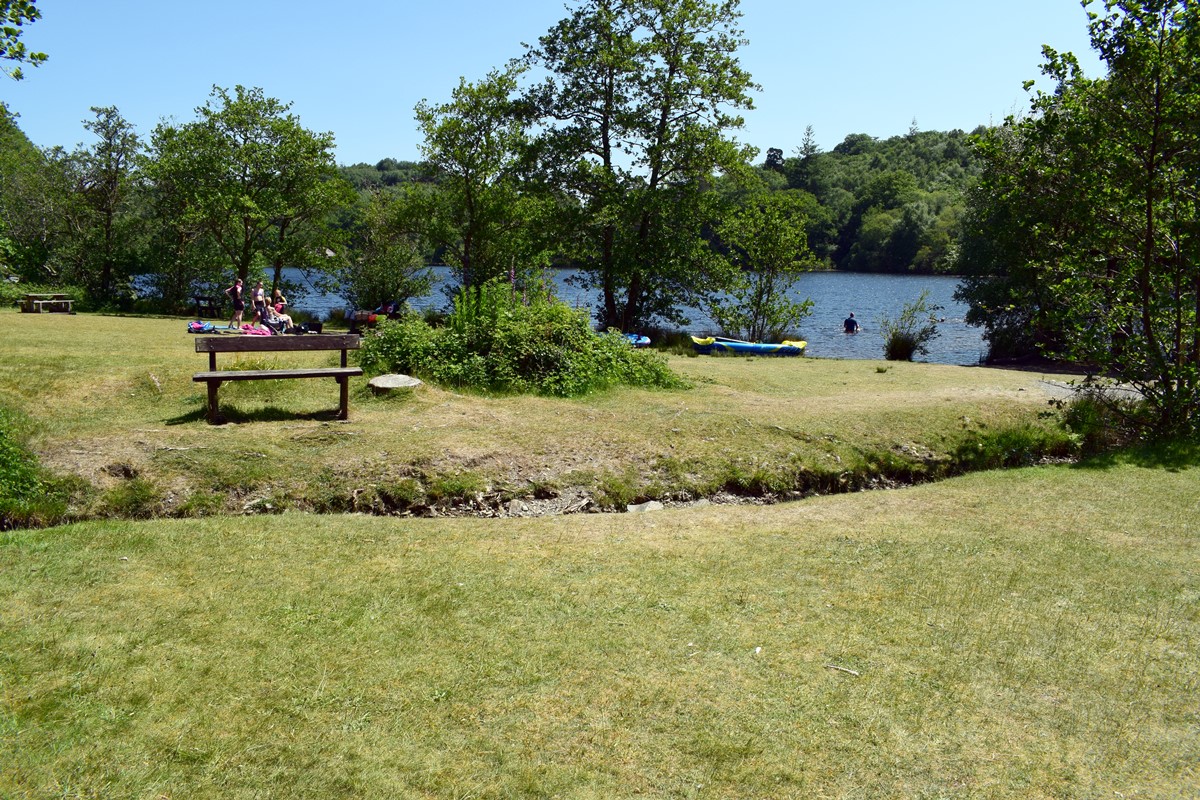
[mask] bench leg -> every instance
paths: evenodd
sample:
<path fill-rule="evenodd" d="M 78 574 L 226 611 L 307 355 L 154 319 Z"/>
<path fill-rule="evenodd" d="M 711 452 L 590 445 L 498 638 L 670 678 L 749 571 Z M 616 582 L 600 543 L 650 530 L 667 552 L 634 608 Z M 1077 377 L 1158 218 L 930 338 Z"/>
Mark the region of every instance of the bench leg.
<path fill-rule="evenodd" d="M 208 420 L 210 424 L 219 424 L 223 421 L 219 415 L 217 398 L 220 381 L 210 381 L 207 382 L 208 392 L 207 391 L 208 400 Z"/>
<path fill-rule="evenodd" d="M 349 397 L 348 386 L 349 381 L 348 377 L 341 377 L 336 379 L 338 381 L 340 389 L 340 403 L 338 417 L 339 420 L 348 420 L 348 401 Z"/>

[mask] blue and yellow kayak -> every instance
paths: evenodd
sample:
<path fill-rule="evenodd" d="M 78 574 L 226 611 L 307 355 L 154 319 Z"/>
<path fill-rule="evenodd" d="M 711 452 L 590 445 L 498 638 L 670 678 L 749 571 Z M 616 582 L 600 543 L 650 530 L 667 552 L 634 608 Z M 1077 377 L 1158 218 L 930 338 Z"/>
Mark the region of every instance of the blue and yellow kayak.
<path fill-rule="evenodd" d="M 702 354 L 725 353 L 732 353 L 752 355 L 797 356 L 804 355 L 807 342 L 788 339 L 780 343 L 764 343 L 750 342 L 720 337 L 707 337 L 703 338 L 692 336 L 693 345 L 696 351 Z"/>

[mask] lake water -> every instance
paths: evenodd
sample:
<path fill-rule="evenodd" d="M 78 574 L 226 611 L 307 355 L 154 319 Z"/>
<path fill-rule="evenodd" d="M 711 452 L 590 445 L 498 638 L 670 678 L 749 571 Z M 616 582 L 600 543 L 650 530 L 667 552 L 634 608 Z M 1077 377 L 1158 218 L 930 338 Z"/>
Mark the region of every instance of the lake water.
<path fill-rule="evenodd" d="M 963 319 L 968 307 L 952 299 L 959 282 L 957 277 L 866 274 L 835 272 L 810 272 L 802 275 L 792 293 L 798 299 L 811 298 L 814 304 L 811 315 L 801 323 L 800 333 L 808 343 L 807 355 L 814 357 L 883 360 L 883 338 L 879 330 L 880 316 L 898 317 L 903 307 L 917 298 L 923 290 L 929 290 L 930 302 L 943 308 L 937 315 L 946 320 L 938 325 L 940 335 L 929 344 L 930 354 L 917 360 L 957 365 L 978 364 L 987 352 L 981 329 L 966 325 Z M 292 297 L 294 306 L 324 319 L 346 307 L 344 297 L 323 292 L 310 285 L 301 271 L 284 270 L 285 281 L 302 289 Z M 592 309 L 596 307 L 597 293 L 580 290 L 567 282 L 571 270 L 553 270 L 552 274 L 559 298 L 574 307 Z M 449 269 L 435 268 L 437 283 L 431 295 L 412 302 L 415 308 L 444 307 L 447 303 L 441 288 L 449 278 Z M 712 319 L 699 310 L 691 309 L 689 332 L 698 335 L 719 333 Z M 863 329 L 856 335 L 842 334 L 842 321 L 853 311 Z"/>

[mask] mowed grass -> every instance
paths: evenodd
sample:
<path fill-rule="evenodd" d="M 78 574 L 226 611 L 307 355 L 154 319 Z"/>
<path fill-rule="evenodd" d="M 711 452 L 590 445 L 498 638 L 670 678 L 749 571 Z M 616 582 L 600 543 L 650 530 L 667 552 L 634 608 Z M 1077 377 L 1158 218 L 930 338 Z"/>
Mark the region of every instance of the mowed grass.
<path fill-rule="evenodd" d="M 347 515 L 89 523 L 48 530 L 8 532 L 0 540 L 0 797 L 206 798 L 614 798 L 1180 798 L 1200 796 L 1200 484 L 1196 473 L 1116 465 L 1105 468 L 1045 467 L 976 475 L 899 491 L 819 498 L 768 507 L 701 507 L 650 514 L 583 515 L 525 520 L 401 520 Z"/>
<path fill-rule="evenodd" d="M 710 496 L 726 486 L 796 486 L 798 475 L 865 475 L 887 458 L 916 463 L 944 459 L 968 438 L 1015 426 L 1043 425 L 1048 398 L 1040 374 L 943 365 L 804 359 L 670 357 L 671 366 L 694 383 L 692 389 L 672 391 L 619 390 L 581 399 L 489 397 L 425 385 L 410 397 L 375 398 L 362 378 L 352 380 L 350 422 L 336 422 L 337 386 L 332 380 L 237 382 L 220 387 L 220 403 L 231 424 L 206 425 L 204 388 L 191 375 L 208 367 L 181 319 L 19 314 L 5 309 L 0 315 L 0 402 L 23 410 L 35 421 L 34 447 L 43 462 L 56 473 L 80 475 L 102 494 L 80 516 L 104 515 L 131 505 L 127 497 L 102 497 L 137 476 L 133 516 L 184 516 L 268 506 L 274 509 L 378 509 L 377 496 L 410 479 L 429 497 L 446 480 L 506 498 L 579 486 L 595 494 L 609 486 L 626 499 Z M 333 362 L 337 353 L 287 353 L 249 358 L 219 355 L 219 367 L 291 367 Z"/>

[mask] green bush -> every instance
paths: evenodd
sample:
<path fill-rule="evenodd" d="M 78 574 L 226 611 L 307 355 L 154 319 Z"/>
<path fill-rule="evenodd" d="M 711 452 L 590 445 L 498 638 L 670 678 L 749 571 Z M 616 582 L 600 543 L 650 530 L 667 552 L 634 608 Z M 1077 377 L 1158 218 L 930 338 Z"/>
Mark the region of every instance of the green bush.
<path fill-rule="evenodd" d="M 885 340 L 884 348 L 886 360 L 911 361 L 916 354 L 928 354 L 928 343 L 939 335 L 936 325 L 935 311 L 940 310 L 940 306 L 930 303 L 928 290 L 923 290 L 917 299 L 905 305 L 897 319 L 884 316 L 879 319 L 879 325 Z"/>
<path fill-rule="evenodd" d="M 952 455 L 953 470 L 963 472 L 1029 466 L 1048 459 L 1059 459 L 1072 458 L 1078 455 L 1078 447 L 1070 435 L 1065 431 L 1027 425 L 1018 427 L 976 432 L 957 446 Z"/>
<path fill-rule="evenodd" d="M 35 458 L 25 446 L 24 437 L 20 434 L 18 421 L 12 412 L 0 409 L 0 498 L 13 499 L 27 499 L 33 497 L 40 491 L 41 483 L 38 466 Z"/>
<path fill-rule="evenodd" d="M 685 383 L 670 371 L 664 359 L 654 352 L 634 349 L 622 335 L 612 332 L 598 335 L 590 329 L 586 314 L 554 299 L 539 299 L 527 304 L 514 298 L 508 285 L 499 282 L 460 292 L 446 325 L 437 329 L 424 320 L 410 317 L 396 322 L 384 322 L 364 339 L 358 360 L 369 373 L 403 372 L 433 383 L 477 390 L 573 397 L 619 385 L 666 388 L 682 387 Z"/>
<path fill-rule="evenodd" d="M 24 417 L 9 409 L 0 408 L 0 530 L 22 527 L 39 527 L 56 524 L 64 520 L 66 513 L 65 495 L 71 488 L 46 474 L 27 444 L 28 428 Z"/>

